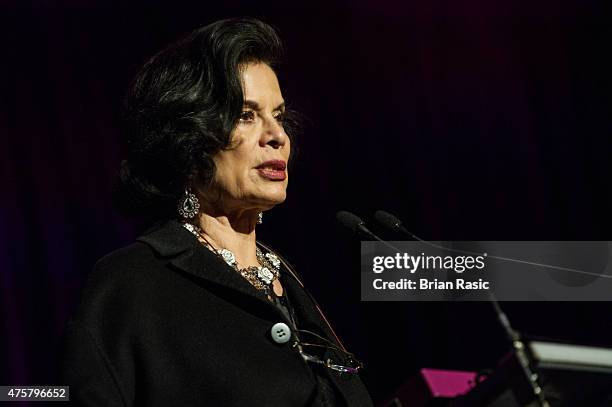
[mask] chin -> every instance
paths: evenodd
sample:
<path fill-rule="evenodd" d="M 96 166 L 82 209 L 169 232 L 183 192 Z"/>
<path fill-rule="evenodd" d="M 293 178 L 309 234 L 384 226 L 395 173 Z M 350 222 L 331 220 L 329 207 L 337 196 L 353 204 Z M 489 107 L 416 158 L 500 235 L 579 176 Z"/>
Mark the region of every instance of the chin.
<path fill-rule="evenodd" d="M 283 203 L 286 199 L 286 193 L 282 193 L 284 194 L 280 194 L 273 196 L 275 197 L 271 197 L 270 201 L 272 201 L 274 205 Z"/>
<path fill-rule="evenodd" d="M 283 203 L 286 199 L 287 194 L 285 190 L 281 191 L 271 191 L 268 193 L 260 197 L 261 201 L 265 202 L 268 206 L 272 207 L 279 204 Z"/>
<path fill-rule="evenodd" d="M 286 187 L 287 188 L 286 183 L 277 183 L 272 183 L 250 190 L 251 193 L 244 198 L 262 208 L 270 209 L 276 205 L 283 203 L 286 199 L 287 195 Z"/>

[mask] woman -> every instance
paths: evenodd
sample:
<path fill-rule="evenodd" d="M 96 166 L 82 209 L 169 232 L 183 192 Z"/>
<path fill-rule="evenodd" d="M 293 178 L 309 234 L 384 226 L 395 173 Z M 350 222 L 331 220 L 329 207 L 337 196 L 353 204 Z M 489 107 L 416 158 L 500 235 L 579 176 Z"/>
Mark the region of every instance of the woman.
<path fill-rule="evenodd" d="M 290 127 L 277 77 L 272 68 L 280 55 L 280 42 L 273 28 L 255 19 L 223 20 L 198 30 L 154 56 L 137 76 L 127 96 L 125 106 L 128 135 L 128 159 L 122 163 L 119 202 L 124 210 L 157 223 L 133 244 L 100 259 L 90 277 L 77 313 L 68 324 L 62 370 L 72 400 L 86 406 L 371 406 L 371 400 L 357 374 L 360 365 L 341 344 L 290 266 L 281 257 L 256 240 L 255 228 L 264 212 L 285 201 L 291 140 L 286 131 Z"/>

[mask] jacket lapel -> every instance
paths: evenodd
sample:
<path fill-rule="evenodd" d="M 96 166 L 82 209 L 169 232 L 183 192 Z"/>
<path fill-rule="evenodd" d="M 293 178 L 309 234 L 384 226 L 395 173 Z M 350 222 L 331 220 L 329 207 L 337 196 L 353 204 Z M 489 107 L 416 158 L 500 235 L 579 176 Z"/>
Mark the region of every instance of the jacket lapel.
<path fill-rule="evenodd" d="M 255 288 L 245 279 L 236 272 L 221 259 L 205 247 L 188 231 L 177 221 L 172 220 L 157 225 L 150 229 L 136 240 L 148 245 L 162 257 L 167 258 L 171 266 L 196 277 L 232 290 L 256 300 L 264 302 L 280 314 L 276 307 L 268 301 L 264 294 Z"/>

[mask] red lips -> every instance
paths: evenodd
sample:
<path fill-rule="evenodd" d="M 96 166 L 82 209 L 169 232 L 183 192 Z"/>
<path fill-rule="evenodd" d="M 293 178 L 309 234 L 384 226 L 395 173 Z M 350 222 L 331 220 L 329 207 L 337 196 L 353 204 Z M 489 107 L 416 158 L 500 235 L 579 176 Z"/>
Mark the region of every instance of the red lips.
<path fill-rule="evenodd" d="M 282 160 L 270 160 L 261 164 L 256 167 L 258 169 L 269 169 L 277 171 L 285 171 L 286 167 L 286 162 Z"/>
<path fill-rule="evenodd" d="M 269 160 L 255 167 L 263 178 L 274 181 L 282 181 L 286 179 L 286 175 L 285 171 L 286 167 L 286 162 L 282 160 Z"/>

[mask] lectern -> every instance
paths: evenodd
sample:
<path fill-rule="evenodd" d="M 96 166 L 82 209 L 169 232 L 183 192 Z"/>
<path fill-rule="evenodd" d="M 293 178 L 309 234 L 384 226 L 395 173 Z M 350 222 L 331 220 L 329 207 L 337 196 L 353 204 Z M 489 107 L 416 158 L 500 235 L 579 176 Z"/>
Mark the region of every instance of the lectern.
<path fill-rule="evenodd" d="M 534 388 L 527 378 L 515 352 L 511 352 L 502 358 L 495 370 L 486 377 L 478 376 L 474 373 L 427 369 L 422 369 L 417 376 L 410 379 L 396 392 L 394 396 L 380 406 L 387 407 L 543 407 L 542 403 L 534 393 Z M 612 407 L 612 349 L 555 342 L 535 341 L 524 342 L 530 362 L 530 371 L 537 376 L 533 377 L 540 386 L 543 397 L 550 407 Z"/>

